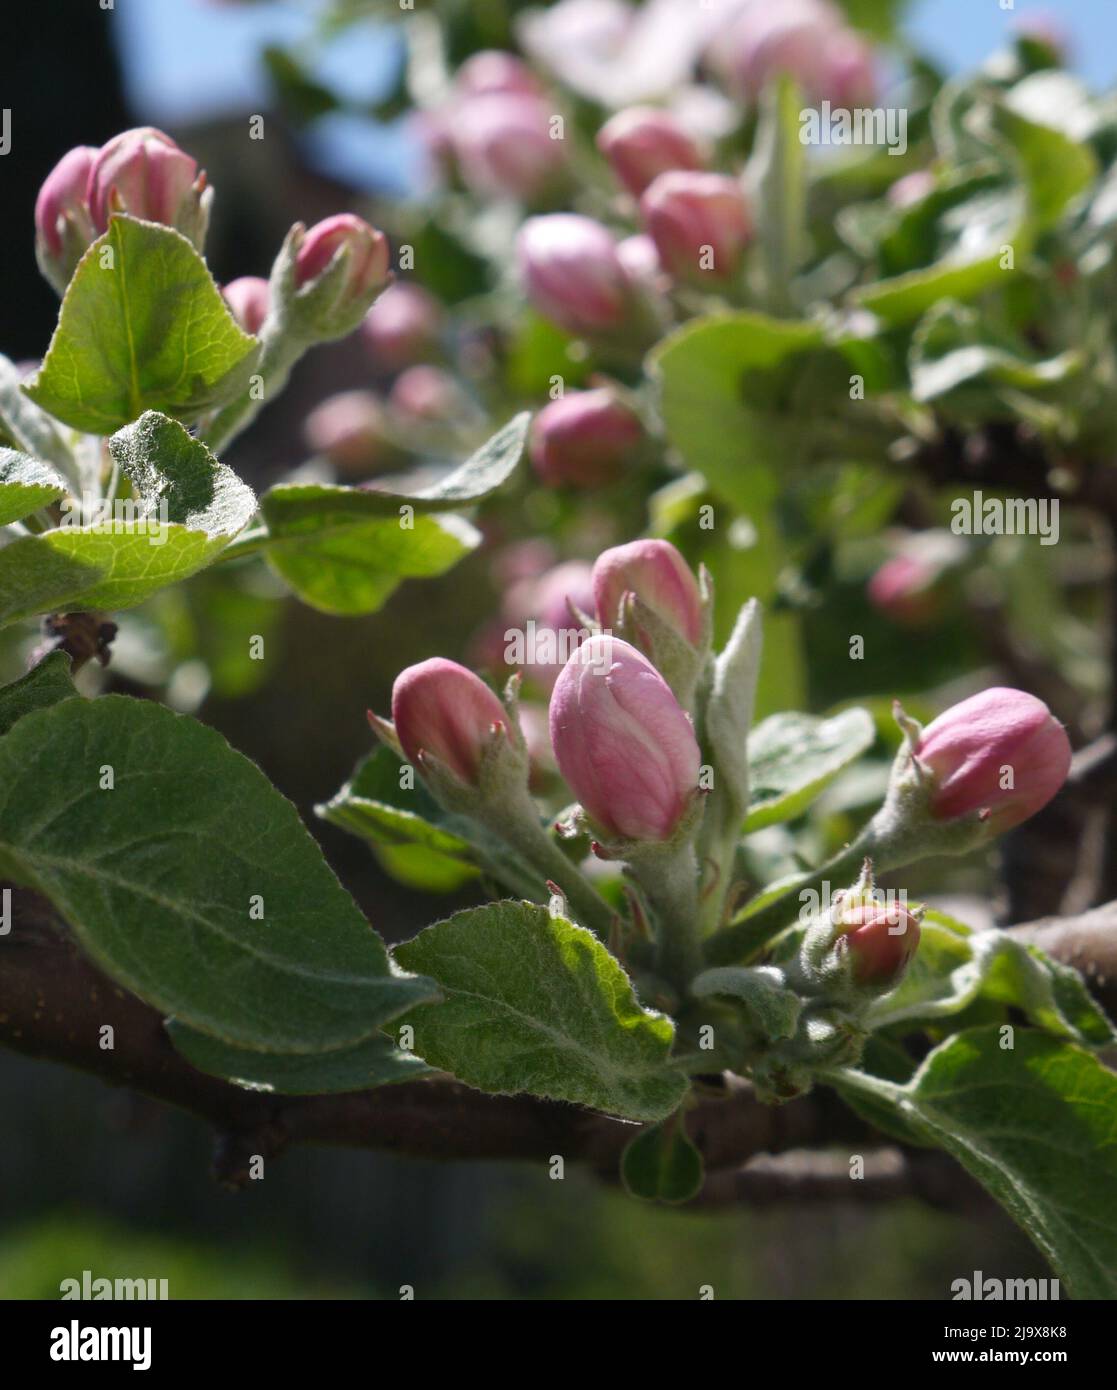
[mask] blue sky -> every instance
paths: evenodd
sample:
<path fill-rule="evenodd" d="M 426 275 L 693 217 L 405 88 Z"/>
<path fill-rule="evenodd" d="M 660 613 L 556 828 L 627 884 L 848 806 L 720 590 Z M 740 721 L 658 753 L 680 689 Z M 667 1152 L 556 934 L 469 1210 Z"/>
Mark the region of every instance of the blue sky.
<path fill-rule="evenodd" d="M 198 0 L 122 0 L 114 12 L 131 102 L 141 119 L 173 126 L 196 118 L 263 109 L 268 88 L 258 61 L 263 43 L 295 44 L 310 31 L 309 4 L 298 0 L 241 7 Z M 913 0 L 907 29 L 925 51 L 953 72 L 973 67 L 1001 44 L 1016 22 L 1029 12 L 1053 15 L 1072 34 L 1073 66 L 1097 87 L 1111 86 L 1117 73 L 1117 0 L 1015 0 L 1010 9 L 1002 8 L 1008 0 Z M 360 185 L 402 189 L 410 175 L 410 160 L 398 140 L 370 141 L 366 124 L 332 117 L 316 130 L 314 144 L 318 160 L 343 178 Z M 354 98 L 374 98 L 388 82 L 394 59 L 385 29 L 371 22 L 347 31 L 343 39 L 324 55 L 321 71 L 331 85 Z"/>

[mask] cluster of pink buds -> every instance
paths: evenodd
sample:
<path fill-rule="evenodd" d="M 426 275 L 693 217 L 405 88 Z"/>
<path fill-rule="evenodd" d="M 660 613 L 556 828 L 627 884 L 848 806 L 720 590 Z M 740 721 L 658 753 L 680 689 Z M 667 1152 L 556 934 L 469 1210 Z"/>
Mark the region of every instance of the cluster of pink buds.
<path fill-rule="evenodd" d="M 77 263 L 91 242 L 107 230 L 113 213 L 125 213 L 142 220 L 161 223 L 180 231 L 201 251 L 204 242 L 212 193 L 195 161 L 162 132 L 149 126 L 122 132 L 99 149 L 79 146 L 64 155 L 42 184 L 35 206 L 36 254 L 42 273 L 59 292 L 63 293 Z"/>
<path fill-rule="evenodd" d="M 810 103 L 828 100 L 837 106 L 850 107 L 871 103 L 877 86 L 870 44 L 847 25 L 840 9 L 826 0 L 781 0 L 780 5 L 749 3 L 714 37 L 707 55 L 708 64 L 734 95 L 746 102 L 755 102 L 764 88 L 781 75 L 793 77 Z"/>
<path fill-rule="evenodd" d="M 457 73 L 452 94 L 445 104 L 427 114 L 422 128 L 436 158 L 459 176 L 465 186 L 480 197 L 505 197 L 532 204 L 562 186 L 568 170 L 562 118 L 552 109 L 532 71 L 514 55 L 497 50 L 475 53 Z"/>

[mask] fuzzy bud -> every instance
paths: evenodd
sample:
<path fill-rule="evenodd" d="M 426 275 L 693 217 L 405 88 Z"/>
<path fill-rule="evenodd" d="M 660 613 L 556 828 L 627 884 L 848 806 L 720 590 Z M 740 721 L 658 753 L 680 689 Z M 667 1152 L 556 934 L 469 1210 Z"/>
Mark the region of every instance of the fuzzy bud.
<path fill-rule="evenodd" d="M 640 106 L 620 111 L 603 126 L 597 136 L 597 147 L 608 161 L 617 179 L 637 199 L 659 174 L 673 170 L 697 170 L 702 168 L 703 160 L 695 142 L 670 113 L 656 108 Z"/>
<path fill-rule="evenodd" d="M 636 649 L 618 639 L 599 633 L 582 644 L 565 666 L 556 683 L 550 705 L 551 740 L 559 768 L 598 833 L 613 840 L 668 841 L 683 820 L 696 792 L 701 756 L 691 723 L 658 671 Z"/>
<path fill-rule="evenodd" d="M 930 814 L 937 820 L 948 821 L 975 813 L 985 813 L 987 825 L 997 834 L 1026 820 L 1050 801 L 1064 784 L 1071 763 L 1071 748 L 1066 732 L 1042 701 L 1023 691 L 998 687 L 986 690 L 948 709 L 922 731 L 913 750 L 919 768 L 931 778 Z"/>
<path fill-rule="evenodd" d="M 536 417 L 531 431 L 530 458 L 536 473 L 547 486 L 597 487 L 616 480 L 645 437 L 640 418 L 609 389 L 600 388 L 586 391 L 572 391 L 549 403 Z"/>
<path fill-rule="evenodd" d="M 409 761 L 422 768 L 424 754 L 434 756 L 468 786 L 477 786 L 483 754 L 496 726 L 507 728 L 508 716 L 498 697 L 472 672 L 446 658 L 433 658 L 403 670 L 393 683 L 392 714 L 396 737 Z"/>
<path fill-rule="evenodd" d="M 752 221 L 742 188 L 735 179 L 716 173 L 676 171 L 658 175 L 641 197 L 641 213 L 664 269 L 678 278 L 700 284 L 712 280 L 724 282 L 734 277 L 741 268 L 744 251 L 752 237 Z"/>

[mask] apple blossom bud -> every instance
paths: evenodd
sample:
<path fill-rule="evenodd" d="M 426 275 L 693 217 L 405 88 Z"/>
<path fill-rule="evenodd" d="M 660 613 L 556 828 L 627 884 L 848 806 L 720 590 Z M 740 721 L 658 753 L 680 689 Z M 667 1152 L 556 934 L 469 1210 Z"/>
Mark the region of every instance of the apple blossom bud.
<path fill-rule="evenodd" d="M 613 839 L 660 841 L 669 840 L 691 805 L 698 783 L 701 756 L 691 723 L 658 671 L 633 646 L 605 634 L 596 634 L 583 643 L 566 664 L 555 685 L 550 704 L 551 743 L 561 772 L 600 835 Z"/>
<path fill-rule="evenodd" d="M 572 391 L 544 406 L 533 422 L 529 450 L 531 461 L 537 475 L 548 486 L 572 485 L 576 487 L 593 488 L 615 480 L 641 445 L 645 434 L 639 417 L 610 390 L 600 388 L 586 391 Z"/>
<path fill-rule="evenodd" d="M 752 221 L 742 188 L 735 179 L 716 173 L 676 171 L 659 175 L 644 192 L 640 205 L 643 220 L 656 246 L 662 266 L 675 277 L 701 283 L 708 279 L 729 280 L 739 271 L 745 249 L 752 237 Z"/>
<path fill-rule="evenodd" d="M 539 83 L 529 67 L 513 54 L 502 50 L 482 50 L 470 56 L 456 72 L 454 86 L 461 95 L 475 96 L 496 93 L 516 93 L 524 95 L 538 95 L 541 89 Z"/>
<path fill-rule="evenodd" d="M 703 160 L 695 142 L 670 113 L 653 107 L 639 106 L 620 111 L 601 128 L 597 136 L 597 147 L 609 162 L 616 178 L 637 199 L 659 174 L 673 170 L 697 170 L 702 168 Z"/>
<path fill-rule="evenodd" d="M 377 367 L 384 371 L 395 372 L 421 361 L 432 353 L 436 345 L 442 322 L 441 308 L 437 300 L 419 285 L 403 280 L 390 285 L 377 299 L 363 319 L 360 330 L 361 339 Z"/>
<path fill-rule="evenodd" d="M 872 575 L 867 586 L 867 594 L 871 602 L 881 613 L 901 625 L 916 627 L 932 622 L 941 608 L 932 588 L 939 575 L 939 568 L 916 555 L 901 553 L 888 558 Z"/>
<path fill-rule="evenodd" d="M 841 934 L 836 942 L 840 951 L 848 951 L 852 963 L 854 978 L 862 985 L 891 985 L 898 981 L 918 947 L 920 936 L 919 920 L 899 903 L 860 902 L 838 915 L 835 926 Z"/>
<path fill-rule="evenodd" d="M 536 308 L 546 317 L 571 332 L 591 334 L 616 330 L 623 325 L 630 308 L 630 283 L 619 258 L 613 235 L 599 223 L 578 214 L 554 214 L 526 220 L 517 239 L 517 257 L 524 288 Z"/>
<path fill-rule="evenodd" d="M 303 238 L 296 255 L 294 278 L 296 287 L 303 288 L 323 274 L 340 252 L 348 252 L 349 264 L 343 298 L 354 300 L 363 298 L 387 281 L 389 273 L 389 246 L 384 234 L 353 214 L 343 213 L 329 217 L 311 227 Z"/>
<path fill-rule="evenodd" d="M 427 365 L 417 365 L 406 369 L 393 383 L 388 399 L 389 406 L 402 423 L 444 423 L 473 412 L 473 407 L 456 379 L 443 369 Z"/>
<path fill-rule="evenodd" d="M 384 413 L 381 403 L 375 395 L 368 391 L 354 390 L 333 395 L 320 403 L 307 416 L 304 425 L 304 437 L 313 453 L 324 455 L 346 474 L 365 471 L 382 462 L 392 449 L 386 441 Z"/>
<path fill-rule="evenodd" d="M 97 153 L 94 147 L 79 146 L 67 152 L 51 171 L 42 185 L 35 203 L 36 252 L 38 263 L 45 277 L 61 293 L 65 288 L 78 261 L 94 236 L 86 197 L 89 173 Z"/>
<path fill-rule="evenodd" d="M 529 202 L 536 200 L 556 184 L 567 161 L 564 140 L 552 137 L 551 110 L 540 98 L 516 93 L 498 92 L 471 98 L 459 104 L 450 129 L 459 172 L 467 188 L 482 197 L 507 197 Z"/>
<path fill-rule="evenodd" d="M 988 825 L 998 833 L 1021 823 L 1050 801 L 1066 780 L 1071 760 L 1071 748 L 1066 732 L 1042 701 L 1023 691 L 1001 687 L 988 689 L 946 710 L 922 731 L 913 750 L 918 767 L 931 778 L 930 814 L 936 819 L 945 821 L 975 813 L 985 813 Z"/>
<path fill-rule="evenodd" d="M 779 6 L 750 5 L 716 35 L 708 55 L 712 67 L 736 96 L 754 102 L 764 87 L 782 75 L 792 76 L 810 103 L 828 99 L 839 105 L 856 105 L 871 98 L 875 89 L 871 51 L 865 41 L 846 26 L 840 11 L 824 0 L 783 0 Z"/>
<path fill-rule="evenodd" d="M 223 287 L 222 294 L 234 317 L 243 330 L 253 336 L 257 335 L 267 316 L 269 305 L 269 282 L 261 277 L 245 276 L 235 279 Z"/>
<path fill-rule="evenodd" d="M 506 729 L 508 716 L 499 699 L 473 672 L 446 658 L 433 658 L 403 670 L 394 681 L 392 696 L 392 717 L 396 735 L 408 760 L 421 768 L 424 754 L 437 758 L 469 786 L 477 786 L 483 753 L 496 725 Z"/>
<path fill-rule="evenodd" d="M 106 143 L 98 152 L 88 172 L 87 199 L 94 231 L 99 235 L 107 230 L 111 215 L 116 211 L 178 229 L 201 251 L 204 243 L 210 197 L 204 173 L 199 173 L 196 162 L 169 137 L 151 126 L 126 131 Z"/>
<path fill-rule="evenodd" d="M 635 234 L 621 240 L 617 246 L 618 257 L 626 273 L 633 282 L 642 282 L 658 290 L 664 277 L 657 250 L 651 238 L 645 234 Z"/>
<path fill-rule="evenodd" d="M 631 593 L 669 625 L 689 644 L 696 646 L 701 642 L 704 622 L 702 600 L 696 579 L 680 552 L 670 542 L 660 539 L 643 539 L 609 549 L 599 556 L 593 568 L 593 587 L 597 618 L 604 628 L 618 623 L 625 595 Z"/>

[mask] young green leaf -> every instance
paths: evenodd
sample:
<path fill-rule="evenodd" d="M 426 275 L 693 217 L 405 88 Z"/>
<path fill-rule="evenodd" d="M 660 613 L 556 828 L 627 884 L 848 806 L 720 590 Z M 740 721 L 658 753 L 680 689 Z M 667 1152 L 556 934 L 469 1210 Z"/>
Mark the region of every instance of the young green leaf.
<path fill-rule="evenodd" d="M 678 1112 L 660 1124 L 646 1127 L 626 1146 L 621 1159 L 621 1177 L 625 1188 L 632 1195 L 648 1201 L 658 1201 L 670 1204 L 682 1204 L 694 1198 L 701 1189 L 704 1176 L 702 1156 L 686 1134 L 683 1112 Z"/>
<path fill-rule="evenodd" d="M 62 652 L 52 652 L 22 677 L 6 686 L 0 688 L 0 736 L 5 735 L 19 719 L 37 709 L 48 707 L 64 699 L 73 698 L 77 694 L 70 676 L 70 657 Z"/>
<path fill-rule="evenodd" d="M 172 1018 L 165 1026 L 176 1049 L 198 1070 L 230 1081 L 247 1089 L 293 1095 L 308 1095 L 366 1090 L 388 1084 L 414 1080 L 433 1071 L 418 1058 L 397 1048 L 390 1038 L 378 1033 L 351 1047 L 310 1054 L 264 1053 L 234 1046 L 190 1028 Z"/>
<path fill-rule="evenodd" d="M 252 491 L 179 423 L 157 412 L 148 412 L 109 440 L 110 453 L 133 485 L 128 514 L 96 520 L 85 526 L 66 525 L 38 535 L 23 537 L 0 551 L 0 625 L 57 608 L 122 609 L 136 605 L 157 589 L 186 578 L 211 562 L 253 516 L 256 504 Z"/>
<path fill-rule="evenodd" d="M 490 498 L 509 478 L 522 458 L 531 414 L 522 411 L 465 462 L 430 487 L 414 493 L 395 492 L 375 486 L 353 487 L 325 484 L 280 484 L 271 488 L 261 496 L 261 509 L 273 538 L 336 531 L 347 526 L 359 527 L 370 519 L 390 517 L 398 523 L 402 508 L 407 507 L 417 514 L 442 512 L 473 506 Z"/>
<path fill-rule="evenodd" d="M 0 438 L 6 437 L 21 451 L 65 469 L 72 467 L 73 459 L 52 417 L 35 405 L 23 392 L 20 370 L 7 358 L 0 353 Z"/>
<path fill-rule="evenodd" d="M 252 1049 L 302 1053 L 340 1048 L 372 1036 L 383 1022 L 436 992 L 432 982 L 395 974 L 380 940 L 331 871 L 292 807 L 255 767 L 212 730 L 150 702 L 112 696 L 96 700 L 70 699 L 23 716 L 0 741 L 0 874 L 49 896 L 85 948 L 113 978 L 159 1009 L 218 1039 Z"/>
<path fill-rule="evenodd" d="M 400 519 L 372 517 L 329 522 L 323 518 L 316 524 L 301 520 L 296 531 L 268 538 L 266 554 L 268 563 L 307 605 L 328 613 L 353 616 L 378 611 L 403 579 L 438 577 L 480 544 L 480 532 L 462 517 L 454 514 L 443 516 L 415 515 L 412 525 L 403 526 Z"/>
<path fill-rule="evenodd" d="M 549 896 L 542 880 L 526 868 L 521 857 L 472 819 L 445 811 L 431 796 L 420 778 L 409 788 L 400 787 L 400 761 L 390 749 L 381 746 L 359 763 L 350 780 L 329 802 L 315 808 L 318 815 L 369 842 L 388 871 L 411 886 L 429 891 L 452 892 L 483 871 L 518 895 L 540 901 Z"/>
<path fill-rule="evenodd" d="M 928 1055 L 908 1085 L 895 1085 L 855 1072 L 837 1073 L 834 1079 L 894 1107 L 901 1120 L 908 1120 L 947 1150 L 1000 1202 L 1034 1240 L 1075 1298 L 1117 1298 L 1117 1077 L 1092 1056 L 1073 1045 L 1038 1032 L 1016 1028 L 1010 1035 L 996 1025 L 957 1033 Z"/>
<path fill-rule="evenodd" d="M 794 712 L 770 716 L 754 729 L 748 740 L 750 779 L 750 800 L 746 826 L 748 832 L 799 816 L 836 776 L 870 747 L 876 737 L 872 716 L 864 709 L 852 708 L 826 719 Z"/>
<path fill-rule="evenodd" d="M 794 1037 L 802 1007 L 802 1000 L 785 985 L 781 972 L 769 966 L 752 967 L 724 966 L 711 968 L 702 972 L 691 981 L 690 991 L 695 998 L 718 996 L 733 998 L 740 1002 L 751 1027 L 770 1041 Z"/>
<path fill-rule="evenodd" d="M 168 227 L 119 214 L 84 254 L 63 299 L 58 325 L 38 374 L 24 389 L 31 399 L 55 417 L 83 431 L 108 436 L 151 408 L 189 422 L 233 397 L 247 385 L 260 347 L 238 327 L 200 255 L 183 235 Z"/>
<path fill-rule="evenodd" d="M 1003 932 L 990 930 L 963 936 L 936 921 L 930 913 L 922 923 L 919 948 L 898 988 L 878 1001 L 870 1011 L 868 1022 L 875 1029 L 957 1015 L 980 997 L 1020 1009 L 1034 1024 L 1050 1033 L 1089 1047 L 1104 1047 L 1117 1040 L 1117 1033 L 1090 995 L 1079 973 L 1049 958 L 1042 951 Z"/>
<path fill-rule="evenodd" d="M 415 1010 L 397 1022 L 412 1025 L 414 1051 L 429 1063 L 482 1090 L 503 1093 L 525 1092 L 586 1105 L 631 1120 L 659 1120 L 674 1110 L 687 1090 L 687 1078 L 669 1062 L 675 1027 L 667 1017 L 641 1007 L 621 966 L 591 933 L 530 903 L 501 902 L 457 913 L 394 950 L 400 965 L 433 977 L 444 995 L 442 1002 Z"/>
<path fill-rule="evenodd" d="M 11 449 L 0 448 L 0 525 L 23 519 L 40 508 L 58 500 L 70 490 L 67 482 L 58 473 L 32 457 Z"/>

